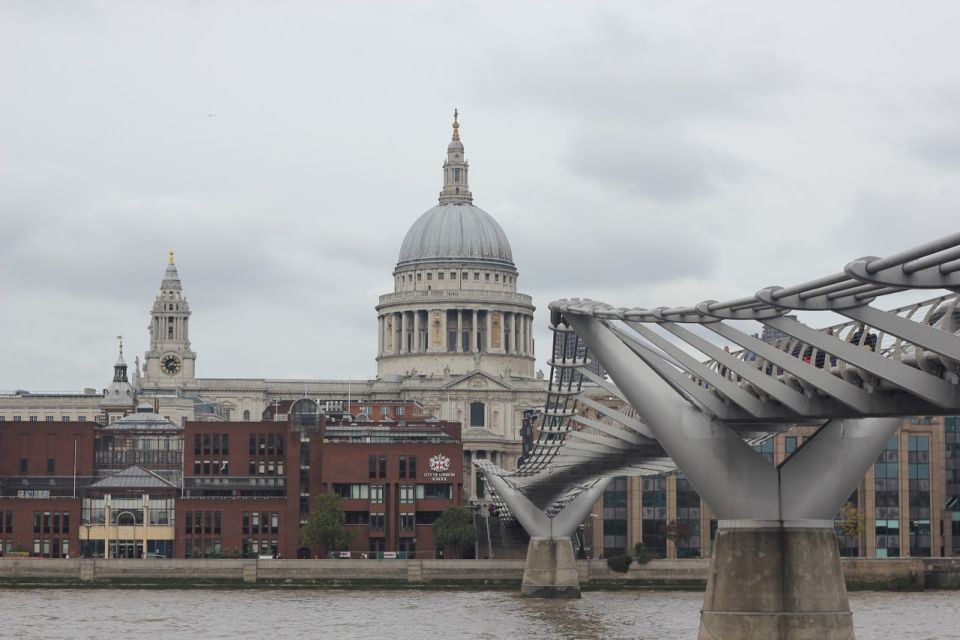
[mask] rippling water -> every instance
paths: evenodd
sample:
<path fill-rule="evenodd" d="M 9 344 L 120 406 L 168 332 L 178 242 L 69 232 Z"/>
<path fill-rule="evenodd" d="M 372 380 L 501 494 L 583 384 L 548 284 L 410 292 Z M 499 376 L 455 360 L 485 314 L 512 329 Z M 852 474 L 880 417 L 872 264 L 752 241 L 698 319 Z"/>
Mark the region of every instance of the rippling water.
<path fill-rule="evenodd" d="M 696 639 L 702 593 L 653 591 L 633 592 L 587 592 L 580 601 L 553 601 L 525 599 L 510 591 L 362 591 L 261 589 L 247 590 L 200 590 L 0 589 L 0 637 L 22 640 L 95 639 L 249 638 L 280 640 L 308 638 L 387 639 L 395 640 L 437 638 L 597 639 Z M 960 639 L 960 592 L 852 593 L 851 601 L 858 640 L 921 640 Z"/>

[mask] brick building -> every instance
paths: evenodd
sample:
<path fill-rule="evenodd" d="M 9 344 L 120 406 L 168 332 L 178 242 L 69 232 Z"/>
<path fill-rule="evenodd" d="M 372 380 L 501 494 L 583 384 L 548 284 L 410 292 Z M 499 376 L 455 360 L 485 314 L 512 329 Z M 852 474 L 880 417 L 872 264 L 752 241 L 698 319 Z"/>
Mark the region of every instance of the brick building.
<path fill-rule="evenodd" d="M 283 557 L 312 557 L 328 550 L 301 546 L 298 533 L 317 494 L 331 491 L 341 496 L 352 538 L 348 549 L 358 555 L 389 552 L 433 554 L 432 523 L 444 509 L 464 502 L 460 425 L 419 417 L 405 421 L 356 422 L 348 410 L 331 418 L 315 401 L 304 399 L 284 407 L 283 419 L 254 422 L 190 421 L 181 426 L 154 414 L 149 404 L 107 425 L 90 422 L 0 422 L 0 553 L 25 552 L 34 557 L 60 557 L 79 554 L 115 557 L 177 557 L 279 554 Z"/>

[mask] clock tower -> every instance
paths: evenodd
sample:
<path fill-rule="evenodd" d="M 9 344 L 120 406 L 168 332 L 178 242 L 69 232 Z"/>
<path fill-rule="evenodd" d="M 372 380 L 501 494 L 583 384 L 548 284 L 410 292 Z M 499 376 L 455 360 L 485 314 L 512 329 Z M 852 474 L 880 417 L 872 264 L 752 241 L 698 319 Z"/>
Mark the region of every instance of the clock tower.
<path fill-rule="evenodd" d="M 146 354 L 142 384 L 143 388 L 177 388 L 195 380 L 195 366 L 196 354 L 190 349 L 189 332 L 189 318 L 191 314 L 187 300 L 183 294 L 181 284 L 175 263 L 174 254 L 171 250 L 159 294 L 155 300 L 151 314 L 151 323 L 149 327 L 150 347 Z"/>

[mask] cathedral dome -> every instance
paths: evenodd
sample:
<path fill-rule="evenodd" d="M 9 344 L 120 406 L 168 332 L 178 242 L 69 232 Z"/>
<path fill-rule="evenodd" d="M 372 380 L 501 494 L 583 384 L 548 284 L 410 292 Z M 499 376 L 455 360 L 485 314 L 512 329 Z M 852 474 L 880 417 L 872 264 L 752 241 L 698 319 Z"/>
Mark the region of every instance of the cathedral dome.
<path fill-rule="evenodd" d="M 397 268 L 432 262 L 486 262 L 493 266 L 515 270 L 509 241 L 500 225 L 488 214 L 474 205 L 468 179 L 469 165 L 466 161 L 459 131 L 458 114 L 455 110 L 452 139 L 447 149 L 447 159 L 443 166 L 443 188 L 440 193 L 439 204 L 426 212 L 415 221 L 403 240 L 398 261 Z"/>
<path fill-rule="evenodd" d="M 425 262 L 448 261 L 480 261 L 493 263 L 499 266 L 510 268 L 514 267 L 510 245 L 506 235 L 494 218 L 472 203 L 464 202 L 444 202 L 427 211 L 415 221 L 404 238 L 399 255 L 398 268 Z"/>

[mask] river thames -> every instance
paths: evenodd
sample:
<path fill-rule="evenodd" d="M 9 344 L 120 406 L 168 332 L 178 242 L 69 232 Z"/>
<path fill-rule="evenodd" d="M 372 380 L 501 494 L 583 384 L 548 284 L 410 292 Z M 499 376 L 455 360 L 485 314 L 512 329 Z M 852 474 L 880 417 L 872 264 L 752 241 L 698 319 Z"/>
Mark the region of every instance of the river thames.
<path fill-rule="evenodd" d="M 261 638 L 269 640 L 320 638 L 420 640 L 424 638 L 461 639 L 469 638 L 564 639 L 606 640 L 626 638 L 679 640 L 696 638 L 702 592 L 637 591 L 622 592 L 587 592 L 580 601 L 554 601 L 525 599 L 510 591 L 420 591 L 239 589 L 228 590 L 0 589 L 0 639 L 51 640 L 146 638 L 153 640 L 180 638 Z M 960 592 L 935 591 L 922 593 L 857 592 L 850 594 L 858 640 L 923 640 L 960 638 Z"/>

